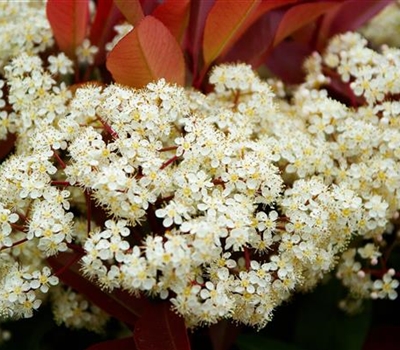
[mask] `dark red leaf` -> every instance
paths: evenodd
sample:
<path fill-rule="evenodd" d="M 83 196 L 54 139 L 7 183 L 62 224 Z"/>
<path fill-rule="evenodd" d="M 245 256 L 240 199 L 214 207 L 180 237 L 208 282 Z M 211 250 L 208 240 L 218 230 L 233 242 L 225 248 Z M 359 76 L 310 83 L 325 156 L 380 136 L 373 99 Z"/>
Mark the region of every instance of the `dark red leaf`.
<path fill-rule="evenodd" d="M 137 349 L 135 345 L 135 343 L 133 337 L 127 337 L 127 338 L 112 340 L 106 341 L 93 345 L 86 349 L 87 350 L 135 350 Z"/>
<path fill-rule="evenodd" d="M 176 39 L 180 43 L 181 43 L 186 28 L 188 23 L 189 15 L 189 10 L 190 0 L 166 0 L 153 11 L 152 16 L 158 19 L 169 29 L 171 33 Z"/>
<path fill-rule="evenodd" d="M 100 0 L 97 4 L 96 12 L 90 33 L 90 40 L 92 44 L 97 46 L 99 50 L 96 56 L 95 63 L 97 65 L 103 63 L 105 60 L 105 45 L 112 40 L 115 35 L 114 26 L 120 22 L 124 17 L 112 0 Z"/>
<path fill-rule="evenodd" d="M 298 1 L 296 0 L 287 0 L 283 1 L 263 1 L 254 13 L 251 21 L 255 21 L 250 27 L 234 45 L 230 51 L 224 56 L 217 60 L 219 63 L 227 61 L 229 62 L 240 61 L 248 63 L 255 67 L 256 67 L 264 63 L 265 59 L 259 59 L 268 51 L 272 44 L 275 33 L 282 18 L 287 10 L 287 5 Z M 285 9 L 280 9 L 276 10 L 277 7 L 281 7 L 285 5 Z"/>
<path fill-rule="evenodd" d="M 319 33 L 318 45 L 318 49 L 322 49 L 326 44 L 330 37 L 336 34 L 348 31 L 354 31 L 369 20 L 385 7 L 391 3 L 393 3 L 393 0 L 367 1 L 349 0 L 344 2 L 332 12 L 327 13 L 324 17 Z M 355 12 L 354 9 L 358 9 Z"/>
<path fill-rule="evenodd" d="M 134 329 L 134 337 L 136 346 L 138 350 L 190 350 L 190 345 L 185 324 L 183 318 L 179 316 L 171 310 L 169 301 L 148 303 L 141 318 L 137 322 Z"/>
<path fill-rule="evenodd" d="M 300 4 L 291 8 L 286 12 L 279 25 L 274 39 L 273 45 L 276 46 L 285 39 L 302 27 L 312 22 L 322 15 L 328 12 L 333 10 L 342 4 L 341 3 L 330 1 L 320 2 Z"/>
<path fill-rule="evenodd" d="M 86 36 L 89 22 L 89 0 L 82 0 L 78 1 L 72 0 L 48 0 L 46 7 L 47 15 L 50 24 L 56 41 L 59 48 L 67 54 L 71 58 L 75 57 L 75 50 L 83 41 Z"/>
<path fill-rule="evenodd" d="M 127 35 L 115 46 L 108 56 L 106 64 L 113 77 L 116 82 L 133 87 L 140 88 L 153 81 L 164 78 L 169 82 L 184 85 L 185 79 L 185 64 L 182 50 L 176 40 L 162 22 L 151 16 L 147 16 Z"/>
<path fill-rule="evenodd" d="M 302 67 L 304 59 L 310 55 L 312 51 L 308 46 L 300 42 L 294 41 L 292 42 L 283 42 L 272 51 L 268 57 L 267 62 L 267 66 L 273 74 L 281 79 L 286 83 L 293 84 L 300 84 L 304 79 L 305 72 Z"/>
<path fill-rule="evenodd" d="M 203 38 L 204 28 L 206 21 L 206 19 L 211 9 L 214 4 L 214 0 L 207 1 L 199 0 L 192 0 L 190 3 L 190 15 L 187 33 L 185 40 L 185 45 L 184 50 L 188 53 L 189 57 L 189 69 L 193 74 L 195 79 L 202 62 L 201 63 L 202 58 L 200 54 Z"/>
<path fill-rule="evenodd" d="M 141 4 L 139 0 L 114 0 L 115 4 L 124 16 L 129 23 L 135 26 L 139 21 L 143 19 L 144 16 Z"/>
<path fill-rule="evenodd" d="M 126 292 L 116 290 L 109 293 L 100 289 L 101 288 L 83 276 L 79 270 L 79 265 L 77 262 L 82 255 L 79 253 L 59 253 L 58 255 L 47 258 L 48 263 L 63 283 L 80 293 L 104 311 L 113 317 L 131 326 L 133 326 L 140 315 L 146 304 L 146 300 L 142 298 L 137 298 Z"/>
<path fill-rule="evenodd" d="M 142 6 L 143 12 L 145 16 L 152 14 L 152 13 L 158 5 L 159 6 L 162 1 L 158 0 L 140 0 L 140 2 Z"/>
<path fill-rule="evenodd" d="M 8 134 L 7 139 L 5 140 L 1 140 L 0 143 L 0 161 L 6 158 L 10 153 L 14 147 L 15 146 L 16 136 L 15 134 Z"/>

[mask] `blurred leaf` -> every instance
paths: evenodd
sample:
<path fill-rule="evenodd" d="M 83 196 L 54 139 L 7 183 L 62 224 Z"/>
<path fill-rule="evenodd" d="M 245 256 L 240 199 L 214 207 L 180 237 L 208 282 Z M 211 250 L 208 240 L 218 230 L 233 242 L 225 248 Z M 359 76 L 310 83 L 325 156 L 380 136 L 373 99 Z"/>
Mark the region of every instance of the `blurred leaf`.
<path fill-rule="evenodd" d="M 312 52 L 308 46 L 300 42 L 294 41 L 285 42 L 285 41 L 273 49 L 267 60 L 267 67 L 273 74 L 281 79 L 286 83 L 291 84 L 299 84 L 304 81 L 305 72 L 302 65 L 304 61 Z"/>
<path fill-rule="evenodd" d="M 202 64 L 202 56 L 200 55 L 201 51 L 204 29 L 207 17 L 213 5 L 215 0 L 204 1 L 202 0 L 191 0 L 190 4 L 189 19 L 188 27 L 185 39 L 184 47 L 184 51 L 188 54 L 188 66 L 190 71 L 193 75 L 195 82 L 198 78 L 197 75 L 199 71 Z"/>
<path fill-rule="evenodd" d="M 79 270 L 79 266 L 77 262 L 82 254 L 74 253 L 59 253 L 58 255 L 47 258 L 48 263 L 63 283 L 85 296 L 85 297 L 111 316 L 133 327 L 138 317 L 141 313 L 146 304 L 146 300 L 135 297 L 125 292 L 117 290 L 109 293 L 100 289 L 100 287 L 83 277 Z"/>
<path fill-rule="evenodd" d="M 279 24 L 274 40 L 273 45 L 275 46 L 281 42 L 286 38 L 302 27 L 312 22 L 323 14 L 333 10 L 340 5 L 340 3 L 331 1 L 325 2 L 319 2 L 307 3 L 298 5 L 291 8 L 287 11 Z"/>
<path fill-rule="evenodd" d="M 393 3 L 393 0 L 367 1 L 349 0 L 341 4 L 331 12 L 327 13 L 323 20 L 319 33 L 318 42 L 318 49 L 322 49 L 326 44 L 328 39 L 334 35 L 339 33 L 343 33 L 347 31 L 354 31 L 363 25 L 385 7 L 391 3 Z"/>
<path fill-rule="evenodd" d="M 152 14 L 156 18 L 160 20 L 170 31 L 179 43 L 181 43 L 184 33 L 188 23 L 189 15 L 189 10 L 190 0 L 166 0 L 156 8 Z"/>
<path fill-rule="evenodd" d="M 237 344 L 240 350 L 304 350 L 304 349 L 292 344 L 287 343 L 277 340 L 268 338 L 261 335 L 256 334 L 252 335 L 241 335 L 238 337 Z"/>
<path fill-rule="evenodd" d="M 151 16 L 147 16 L 129 33 L 115 46 L 108 56 L 106 64 L 114 79 L 118 83 L 137 88 L 141 88 L 151 82 L 164 78 L 171 83 L 176 83 L 183 86 L 185 81 L 185 64 L 183 54 L 179 44 L 162 22 Z"/>
<path fill-rule="evenodd" d="M 171 310 L 171 304 L 167 301 L 155 302 L 147 304 L 142 316 L 135 325 L 134 334 L 135 343 L 138 350 L 190 350 L 190 345 L 185 324 L 184 319 Z"/>
<path fill-rule="evenodd" d="M 59 48 L 71 58 L 75 57 L 75 50 L 83 41 L 87 33 L 89 21 L 89 0 L 82 0 L 78 1 L 72 0 L 48 0 L 46 7 L 47 17 L 51 26 L 55 39 Z"/>
<path fill-rule="evenodd" d="M 251 24 L 248 20 L 254 10 L 258 7 L 260 0 L 235 1 L 217 0 L 211 9 L 208 15 L 205 26 L 203 42 L 203 54 L 205 66 L 206 68 L 218 57 L 228 51 L 237 40 Z"/>
<path fill-rule="evenodd" d="M 139 0 L 114 0 L 115 4 L 124 16 L 128 22 L 134 26 L 138 23 L 137 22 L 141 20 L 144 16 L 141 4 Z"/>
<path fill-rule="evenodd" d="M 262 1 L 251 15 L 249 20 L 252 24 L 236 42 L 226 55 L 217 60 L 217 62 L 222 62 L 226 61 L 230 62 L 239 60 L 250 64 L 256 67 L 264 63 L 265 59 L 260 61 L 259 57 L 265 54 L 270 48 L 276 31 L 280 21 L 287 10 L 286 6 L 299 0 L 286 0 L 284 1 Z M 285 6 L 285 9 L 275 9 Z"/>
<path fill-rule="evenodd" d="M 103 0 L 98 2 L 96 12 L 93 23 L 91 27 L 90 36 L 90 40 L 91 44 L 96 45 L 99 49 L 95 59 L 95 64 L 99 64 L 104 63 L 106 55 L 105 50 L 105 45 L 112 40 L 116 33 L 114 30 L 114 26 L 120 22 L 124 18 L 122 14 L 116 6 L 113 0 Z"/>
<path fill-rule="evenodd" d="M 342 288 L 343 288 L 337 280 L 331 280 L 330 282 L 317 288 L 314 292 L 303 297 L 299 306 L 296 320 L 295 343 L 309 350 L 354 350 L 361 349 L 364 342 L 370 325 L 371 315 L 371 304 L 367 301 L 362 312 L 354 316 L 348 316 L 337 307 L 337 304 L 340 299 Z"/>

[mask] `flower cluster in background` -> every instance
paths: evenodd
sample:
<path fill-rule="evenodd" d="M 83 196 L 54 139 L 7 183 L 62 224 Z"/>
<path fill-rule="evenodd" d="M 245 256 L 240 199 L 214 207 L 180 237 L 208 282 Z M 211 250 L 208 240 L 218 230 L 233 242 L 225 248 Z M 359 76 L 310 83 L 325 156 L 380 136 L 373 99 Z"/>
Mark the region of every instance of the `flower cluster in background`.
<path fill-rule="evenodd" d="M 0 34 L 0 43 L 8 42 L 9 47 L 0 58 L 0 71 L 4 73 L 0 86 L 0 138 L 5 139 L 10 132 L 16 134 L 15 152 L 0 164 L 0 312 L 3 317 L 30 317 L 43 301 L 52 301 L 56 320 L 69 326 L 99 330 L 107 320 L 106 314 L 73 290 L 63 285 L 47 265 L 47 258 L 69 250 L 81 253 L 81 273 L 108 293 L 119 288 L 133 294 L 170 299 L 172 309 L 184 317 L 188 327 L 213 323 L 226 318 L 260 328 L 272 319 L 273 311 L 296 292 L 311 290 L 332 270 L 349 290 L 349 297 L 339 305 L 351 312 L 359 305 L 359 298 L 397 298 L 398 274 L 387 262 L 391 251 L 398 242 L 400 198 L 400 165 L 399 94 L 400 50 L 386 47 L 379 51 L 370 50 L 361 34 L 349 33 L 334 37 L 323 54 L 314 54 L 305 63 L 307 75 L 304 83 L 285 92 L 281 82 L 272 80 L 267 84 L 246 64 L 221 65 L 214 68 L 209 78 L 214 90 L 206 94 L 159 80 L 139 90 L 116 84 L 89 83 L 72 88 L 65 83 L 73 72 L 73 64 L 65 54 L 38 56 L 53 40 L 40 6 L 0 5 L 0 13 L 10 16 L 18 10 L 42 13 L 42 20 L 23 24 L 33 26 L 31 33 L 23 26 L 20 30 L 31 37 L 6 39 L 14 29 L 10 23 Z M 334 99 L 336 88 L 349 83 L 346 97 Z M 85 41 L 78 56 L 87 49 L 90 64 L 95 48 Z M 118 29 L 120 35 L 132 29 L 127 25 Z"/>

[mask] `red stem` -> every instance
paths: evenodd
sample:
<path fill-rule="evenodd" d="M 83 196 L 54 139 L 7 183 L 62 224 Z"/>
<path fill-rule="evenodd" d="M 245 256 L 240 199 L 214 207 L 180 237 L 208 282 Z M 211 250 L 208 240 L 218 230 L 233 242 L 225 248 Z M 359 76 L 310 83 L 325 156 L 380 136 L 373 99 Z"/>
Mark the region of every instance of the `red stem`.
<path fill-rule="evenodd" d="M 53 155 L 54 157 L 60 165 L 62 169 L 65 169 L 66 167 L 66 165 L 64 161 L 63 161 L 55 150 L 53 150 Z"/>
<path fill-rule="evenodd" d="M 178 159 L 178 156 L 174 155 L 176 156 L 174 156 L 165 162 L 161 165 L 160 170 L 162 170 L 166 168 L 167 166 L 171 164 Z"/>

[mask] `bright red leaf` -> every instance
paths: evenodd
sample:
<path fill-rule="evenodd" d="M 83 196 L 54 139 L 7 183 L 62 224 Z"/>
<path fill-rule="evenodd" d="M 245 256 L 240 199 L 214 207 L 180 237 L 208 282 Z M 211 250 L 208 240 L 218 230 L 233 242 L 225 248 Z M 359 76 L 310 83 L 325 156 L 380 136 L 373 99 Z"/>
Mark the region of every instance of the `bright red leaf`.
<path fill-rule="evenodd" d="M 151 16 L 147 16 L 127 35 L 118 43 L 110 53 L 106 61 L 107 68 L 111 73 L 116 82 L 137 88 L 141 88 L 150 82 L 155 81 L 161 78 L 165 78 L 169 83 L 176 83 L 183 86 L 185 82 L 185 64 L 183 54 L 178 43 L 167 28 L 157 19 Z"/>
<path fill-rule="evenodd" d="M 142 316 L 137 322 L 134 329 L 134 337 L 136 346 L 138 350 L 190 350 L 190 345 L 185 324 L 183 318 L 179 316 L 170 309 L 171 305 L 167 300 L 162 302 L 156 302 L 147 304 Z"/>
<path fill-rule="evenodd" d="M 260 0 L 235 1 L 217 0 L 211 9 L 207 18 L 205 26 L 203 42 L 203 56 L 206 70 L 214 60 L 228 51 L 238 39 L 252 23 L 249 20 L 254 10 L 258 7 Z"/>
<path fill-rule="evenodd" d="M 133 337 L 127 337 L 127 338 L 111 340 L 102 342 L 91 346 L 85 350 L 116 350 L 114 349 L 123 350 L 135 350 L 137 349 L 135 345 L 135 343 Z"/>
<path fill-rule="evenodd" d="M 302 27 L 312 22 L 322 15 L 337 8 L 341 4 L 337 2 L 329 1 L 330 2 L 325 2 L 307 3 L 298 5 L 291 8 L 286 12 L 280 23 L 275 36 L 273 44 L 275 46 L 277 45 L 292 34 Z"/>
<path fill-rule="evenodd" d="M 166 0 L 156 8 L 152 14 L 156 18 L 160 20 L 170 31 L 179 43 L 181 43 L 188 22 L 189 16 L 189 10 L 190 0 Z"/>
<path fill-rule="evenodd" d="M 144 16 L 141 4 L 139 0 L 114 0 L 115 4 L 119 9 L 129 23 L 135 26 Z"/>
<path fill-rule="evenodd" d="M 67 54 L 71 58 L 75 57 L 75 50 L 83 41 L 86 36 L 89 22 L 89 0 L 82 0 L 78 1 L 72 0 L 48 0 L 46 7 L 47 17 L 51 26 L 56 42 L 60 49 Z"/>
<path fill-rule="evenodd" d="M 117 290 L 109 293 L 101 290 L 100 287 L 83 277 L 79 270 L 79 265 L 77 261 L 81 257 L 81 253 L 59 253 L 58 255 L 47 258 L 48 263 L 63 283 L 80 293 L 104 311 L 113 317 L 133 327 L 133 326 L 140 315 L 147 302 L 142 298 L 136 298 L 128 293 Z"/>

